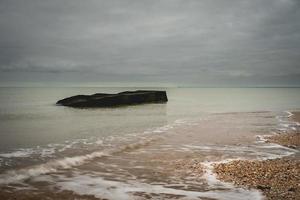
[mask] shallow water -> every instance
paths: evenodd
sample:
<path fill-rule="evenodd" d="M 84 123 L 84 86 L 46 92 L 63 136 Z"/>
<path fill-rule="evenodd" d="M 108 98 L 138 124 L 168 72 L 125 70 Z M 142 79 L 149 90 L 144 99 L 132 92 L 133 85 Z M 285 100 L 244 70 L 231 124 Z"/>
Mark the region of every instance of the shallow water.
<path fill-rule="evenodd" d="M 77 198 L 90 199 L 94 198 L 113 199 L 242 199 L 261 199 L 261 194 L 257 191 L 251 191 L 218 181 L 211 172 L 212 163 L 235 159 L 266 159 L 299 154 L 296 150 L 289 149 L 278 145 L 264 142 L 264 136 L 278 132 L 297 131 L 299 125 L 289 119 L 290 113 L 285 110 L 297 110 L 300 106 L 300 90 L 295 88 L 243 88 L 191 88 L 167 88 L 169 100 L 168 104 L 151 104 L 120 108 L 98 109 L 77 109 L 55 106 L 57 100 L 64 97 L 81 93 L 86 94 L 98 92 L 117 92 L 134 88 L 0 88 L 0 113 L 1 124 L 0 157 L 0 177 L 1 197 L 10 198 L 21 195 L 25 198 L 39 198 L 47 196 L 51 199 L 66 198 L 72 199 Z M 202 163 L 205 167 L 203 171 L 191 168 L 186 163 Z M 53 196 L 54 191 L 58 196 Z"/>

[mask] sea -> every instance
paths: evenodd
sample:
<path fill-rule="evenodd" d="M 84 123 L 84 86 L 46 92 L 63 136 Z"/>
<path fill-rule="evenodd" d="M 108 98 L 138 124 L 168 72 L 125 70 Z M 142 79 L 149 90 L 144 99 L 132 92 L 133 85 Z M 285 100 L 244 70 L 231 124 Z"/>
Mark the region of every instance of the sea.
<path fill-rule="evenodd" d="M 266 137 L 275 134 L 300 131 L 300 124 L 292 120 L 292 111 L 300 111 L 300 88 L 182 88 L 170 87 L 166 88 L 88 87 L 0 87 L 0 199 L 107 199 L 111 200 L 140 199 L 225 199 L 263 199 L 262 195 L 259 191 L 236 186 L 220 181 L 213 172 L 213 164 L 239 159 L 259 160 L 280 158 L 286 156 L 300 155 L 297 150 L 266 142 Z M 148 104 L 109 108 L 94 108 L 82 109 L 59 106 L 55 103 L 63 98 L 79 94 L 110 93 L 139 90 L 166 90 L 169 102 L 161 104 Z M 197 168 L 198 164 L 205 167 L 201 170 Z"/>

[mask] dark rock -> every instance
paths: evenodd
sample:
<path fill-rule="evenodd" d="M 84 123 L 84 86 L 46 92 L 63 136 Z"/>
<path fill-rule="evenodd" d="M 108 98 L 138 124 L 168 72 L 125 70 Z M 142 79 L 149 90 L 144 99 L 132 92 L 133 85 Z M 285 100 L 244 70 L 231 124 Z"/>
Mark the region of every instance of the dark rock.
<path fill-rule="evenodd" d="M 297 146 L 293 145 L 287 145 L 288 148 L 297 149 Z"/>
<path fill-rule="evenodd" d="M 98 93 L 91 95 L 77 95 L 60 100 L 55 104 L 65 106 L 81 108 L 96 107 L 110 107 L 121 106 L 141 104 L 150 103 L 164 103 L 168 101 L 166 91 L 153 91 L 139 90 L 137 91 L 128 91 L 115 94 Z"/>
<path fill-rule="evenodd" d="M 290 187 L 288 191 L 293 192 L 297 191 L 296 190 L 295 188 L 291 187 L 291 189 Z"/>
<path fill-rule="evenodd" d="M 258 185 L 257 184 L 257 189 L 264 190 L 269 190 L 272 188 L 270 186 Z"/>

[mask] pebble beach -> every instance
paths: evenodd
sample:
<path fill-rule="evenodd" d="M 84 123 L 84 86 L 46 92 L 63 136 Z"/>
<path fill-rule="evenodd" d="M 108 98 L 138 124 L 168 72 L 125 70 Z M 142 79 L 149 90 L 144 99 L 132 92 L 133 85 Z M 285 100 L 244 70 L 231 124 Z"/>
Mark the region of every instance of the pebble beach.
<path fill-rule="evenodd" d="M 235 160 L 227 163 L 215 164 L 214 167 L 214 171 L 221 180 L 234 183 L 235 185 L 258 189 L 265 195 L 267 199 L 273 200 L 282 199 L 289 199 L 293 200 L 300 199 L 300 164 L 299 155 L 294 155 L 276 159 L 272 159 L 260 161 L 256 160 Z M 291 133 L 281 133 L 268 137 L 266 142 L 275 143 L 291 148 L 300 150 L 300 135 L 299 131 Z M 300 118 L 300 112 L 294 112 L 292 119 L 299 122 Z"/>

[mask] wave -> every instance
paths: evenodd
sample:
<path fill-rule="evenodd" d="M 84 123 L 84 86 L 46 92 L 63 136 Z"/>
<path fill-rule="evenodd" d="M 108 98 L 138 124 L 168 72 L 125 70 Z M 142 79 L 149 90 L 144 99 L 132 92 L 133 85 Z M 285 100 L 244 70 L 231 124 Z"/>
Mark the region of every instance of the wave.
<path fill-rule="evenodd" d="M 296 131 L 298 127 L 299 129 L 300 124 L 299 122 L 293 121 L 290 119 L 294 114 L 289 111 L 284 111 L 284 112 L 276 116 L 276 118 L 278 121 L 277 131 L 280 132 L 287 133 L 285 132 Z"/>
<path fill-rule="evenodd" d="M 155 198 L 158 195 L 169 195 L 174 198 L 176 196 L 180 196 L 180 199 L 198 199 L 203 198 L 222 199 L 226 200 L 239 199 L 243 199 L 247 196 L 249 199 L 258 200 L 263 199 L 262 195 L 259 191 L 255 190 L 249 190 L 241 188 L 237 188 L 228 184 L 223 184 L 222 182 L 218 182 L 216 189 L 212 190 L 196 191 L 192 191 L 172 188 L 172 185 L 158 185 L 148 184 L 143 182 L 133 181 L 121 182 L 109 180 L 106 180 L 101 177 L 97 176 L 81 175 L 79 174 L 74 177 L 61 177 L 61 181 L 57 183 L 62 190 L 66 190 L 73 191 L 78 194 L 83 195 L 93 195 L 97 197 L 102 198 L 114 200 L 125 199 L 134 199 L 135 196 L 143 193 L 152 195 L 152 193 Z M 220 184 L 222 184 L 222 188 L 221 189 Z"/>
<path fill-rule="evenodd" d="M 38 165 L 29 167 L 24 169 L 7 171 L 5 174 L 0 175 L 0 184 L 8 184 L 12 183 L 19 182 L 26 179 L 49 173 L 53 173 L 63 169 L 69 169 L 73 167 L 79 166 L 83 164 L 96 158 L 100 158 L 102 157 L 120 153 L 127 151 L 131 151 L 148 145 L 153 142 L 157 140 L 156 138 L 151 138 L 149 139 L 144 139 L 144 140 L 129 144 L 125 144 L 117 149 L 108 149 L 104 151 L 99 151 L 93 152 L 89 154 L 71 157 L 66 157 L 61 159 L 53 160 L 47 162 L 43 164 Z"/>
<path fill-rule="evenodd" d="M 84 145 L 92 145 L 90 144 L 102 145 L 103 141 L 100 139 L 91 138 L 89 139 L 78 139 L 71 141 L 65 141 L 65 143 L 58 144 L 56 143 L 51 143 L 45 146 L 41 147 L 42 146 L 38 146 L 31 148 L 25 148 L 17 149 L 13 151 L 9 152 L 0 153 L 0 158 L 8 158 L 6 159 L 13 158 L 27 158 L 35 156 L 44 158 L 49 157 L 53 157 L 56 152 L 63 152 L 67 150 L 68 149 L 74 148 L 75 145 L 83 144 Z"/>
<path fill-rule="evenodd" d="M 17 149 L 13 151 L 0 153 L 0 158 L 25 158 L 34 156 L 43 157 L 41 158 L 49 157 L 53 157 L 55 153 L 58 153 L 66 151 L 65 150 L 74 148 L 77 145 L 95 145 L 99 146 L 104 144 L 104 142 L 111 142 L 117 138 L 118 137 L 111 136 L 105 139 L 103 138 L 97 138 L 93 137 L 84 139 L 77 139 L 70 141 L 68 140 L 63 143 L 52 143 L 45 146 L 44 147 L 38 146 L 31 148 L 27 148 Z M 148 129 L 141 133 L 135 134 L 129 134 L 126 136 L 130 137 L 131 136 L 135 138 L 138 136 L 140 136 L 152 134 L 157 134 L 164 133 L 180 125 L 188 123 L 186 120 L 179 119 L 171 123 L 164 126 L 159 127 L 152 129 Z M 117 139 L 122 139 L 123 138 L 119 138 Z"/>
<path fill-rule="evenodd" d="M 93 159 L 98 158 L 108 155 L 103 152 L 95 152 L 88 154 L 79 156 L 71 157 L 67 157 L 62 159 L 49 161 L 49 162 L 32 167 L 26 169 L 14 170 L 9 171 L 4 174 L 0 175 L 0 184 L 8 184 L 18 182 L 28 178 L 38 176 L 44 174 L 56 172 L 60 169 L 67 169 L 84 164 L 86 162 Z"/>
<path fill-rule="evenodd" d="M 22 169 L 18 170 L 12 170 L 8 171 L 4 174 L 0 175 L 0 184 L 7 184 L 17 182 L 33 177 L 48 173 L 52 173 L 56 172 L 61 169 L 67 169 L 84 164 L 84 163 L 96 158 L 99 158 L 103 156 L 108 156 L 114 154 L 121 153 L 125 151 L 131 151 L 148 145 L 153 142 L 157 140 L 157 138 L 153 138 L 161 133 L 165 132 L 177 126 L 186 123 L 182 120 L 177 120 L 172 123 L 167 125 L 150 130 L 147 130 L 140 134 L 135 134 L 131 135 L 131 139 L 127 140 L 126 144 L 114 148 L 114 145 L 104 151 L 96 151 L 92 153 L 84 155 L 71 157 L 66 157 L 61 159 L 51 160 L 43 164 L 37 165 Z M 68 149 L 74 148 L 74 145 L 89 145 L 93 144 L 98 145 L 103 145 L 104 141 L 98 138 L 91 138 L 89 139 L 80 139 L 72 141 L 65 141 L 66 144 L 50 144 L 44 148 L 40 147 L 24 149 L 20 149 L 13 152 L 4 153 L 0 154 L 0 157 L 9 159 L 10 158 L 21 158 L 32 157 L 33 155 L 37 155 L 41 157 L 52 157 L 56 152 L 60 153 Z M 112 140 L 124 140 L 124 138 L 109 137 L 107 142 L 112 143 L 117 142 Z M 149 139 L 149 134 L 152 136 Z M 151 135 L 154 133 L 156 135 Z"/>
<path fill-rule="evenodd" d="M 294 114 L 289 111 L 284 111 L 289 115 L 287 117 L 289 118 L 293 116 Z"/>
<path fill-rule="evenodd" d="M 20 158 L 29 157 L 34 153 L 33 149 L 22 149 L 24 150 L 19 150 L 12 152 L 6 153 L 2 153 L 1 152 L 0 157 L 5 158 L 13 158 L 17 157 Z"/>

